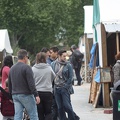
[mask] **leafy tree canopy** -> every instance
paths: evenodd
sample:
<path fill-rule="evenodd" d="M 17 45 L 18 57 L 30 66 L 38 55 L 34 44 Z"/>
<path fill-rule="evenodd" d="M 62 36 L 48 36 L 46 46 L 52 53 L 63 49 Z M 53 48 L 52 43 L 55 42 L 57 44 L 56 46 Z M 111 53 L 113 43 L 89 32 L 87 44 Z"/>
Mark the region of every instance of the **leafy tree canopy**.
<path fill-rule="evenodd" d="M 73 44 L 77 44 L 80 36 L 83 34 L 84 17 L 84 13 L 83 6 L 86 5 L 90 5 L 92 4 L 92 0 L 0 0 L 0 17 L 1 15 L 0 22 L 0 29 L 8 29 L 8 30 L 10 34 L 10 39 L 13 47 L 17 46 L 17 45 L 21 48 L 27 49 L 30 53 L 34 54 L 39 51 L 43 46 L 45 47 L 49 47 L 54 45 L 58 45 L 59 41 L 60 42 L 64 43 L 65 46 Z"/>

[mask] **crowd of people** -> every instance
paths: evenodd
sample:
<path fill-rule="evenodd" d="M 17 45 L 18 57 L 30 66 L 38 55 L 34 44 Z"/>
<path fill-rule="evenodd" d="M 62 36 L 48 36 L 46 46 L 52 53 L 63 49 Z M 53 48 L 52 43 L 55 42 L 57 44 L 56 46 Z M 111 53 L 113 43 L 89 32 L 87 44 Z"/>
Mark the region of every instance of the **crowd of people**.
<path fill-rule="evenodd" d="M 12 56 L 9 55 L 4 58 L 3 63 L 0 74 L 2 78 L 2 86 L 1 86 L 5 91 L 6 87 L 7 87 L 8 89 L 9 95 L 11 95 L 10 99 L 7 101 L 12 103 L 14 107 L 14 116 L 12 115 L 5 115 L 2 120 L 14 120 L 22 120 L 23 116 L 23 112 L 26 111 L 28 116 L 30 120 L 79 120 L 80 118 L 74 111 L 71 103 L 71 99 L 70 95 L 74 93 L 73 86 L 72 87 L 73 79 L 73 70 L 75 70 L 76 76 L 78 81 L 77 83 L 80 87 L 82 79 L 80 75 L 80 72 L 83 56 L 80 52 L 75 45 L 71 47 L 71 55 L 70 53 L 68 58 L 67 54 L 68 55 L 66 50 L 62 49 L 59 50 L 57 47 L 51 47 L 50 49 L 46 48 L 45 47 L 41 49 L 39 53 L 36 54 L 36 58 L 33 66 L 28 65 L 29 56 L 27 51 L 23 49 L 20 49 L 17 54 L 18 59 L 17 63 L 13 65 Z M 7 86 L 6 85 L 6 81 L 8 81 L 8 87 Z"/>

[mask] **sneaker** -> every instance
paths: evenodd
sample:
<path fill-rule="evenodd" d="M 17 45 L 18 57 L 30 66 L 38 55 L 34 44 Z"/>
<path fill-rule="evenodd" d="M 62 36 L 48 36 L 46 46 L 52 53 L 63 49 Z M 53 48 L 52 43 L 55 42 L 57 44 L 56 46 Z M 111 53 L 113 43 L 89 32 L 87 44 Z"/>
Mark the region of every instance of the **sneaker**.
<path fill-rule="evenodd" d="M 78 83 L 74 86 L 81 86 L 81 83 Z"/>
<path fill-rule="evenodd" d="M 79 116 L 75 116 L 75 120 L 80 120 L 80 117 Z"/>

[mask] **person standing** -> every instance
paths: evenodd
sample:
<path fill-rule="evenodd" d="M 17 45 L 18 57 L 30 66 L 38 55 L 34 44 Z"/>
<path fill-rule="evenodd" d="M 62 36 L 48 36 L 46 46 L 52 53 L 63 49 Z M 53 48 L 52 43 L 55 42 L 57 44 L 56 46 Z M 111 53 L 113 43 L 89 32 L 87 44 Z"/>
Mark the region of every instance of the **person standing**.
<path fill-rule="evenodd" d="M 72 45 L 71 48 L 72 54 L 70 58 L 70 61 L 72 65 L 74 70 L 75 70 L 76 78 L 77 76 L 77 82 L 78 80 L 77 85 L 80 86 L 81 84 L 82 78 L 80 74 L 80 72 L 82 64 L 82 60 L 84 56 L 77 48 L 75 45 Z"/>
<path fill-rule="evenodd" d="M 58 58 L 58 50 L 60 50 L 56 47 L 52 47 L 49 49 L 50 55 L 47 59 L 46 62 L 50 65 L 52 65 L 50 64 Z M 59 120 L 58 115 L 58 111 L 56 102 L 54 96 L 54 95 L 53 93 L 53 98 L 52 109 L 51 107 L 52 111 L 52 114 L 53 120 Z M 54 83 L 53 81 L 53 85 L 54 87 Z M 52 91 L 54 92 L 54 90 Z"/>
<path fill-rule="evenodd" d="M 46 61 L 50 56 L 50 50 L 48 48 L 44 47 L 43 47 L 40 52 L 42 52 L 46 53 Z"/>
<path fill-rule="evenodd" d="M 113 67 L 114 79 L 113 84 L 114 84 L 119 81 L 120 81 L 120 51 L 119 53 L 115 55 L 115 58 L 116 62 L 114 66 Z"/>
<path fill-rule="evenodd" d="M 8 89 L 8 86 L 6 86 L 6 83 L 8 79 L 10 68 L 12 67 L 13 63 L 12 56 L 10 55 L 9 55 L 5 56 L 5 58 L 3 60 L 3 64 L 1 69 L 0 74 L 2 78 L 2 83 L 1 81 L 2 85 L 1 83 L 3 89 L 6 90 L 7 87 Z M 10 103 L 10 102 L 7 98 L 7 101 L 5 96 L 4 98 L 4 96 L 2 93 L 1 100 L 1 111 L 3 107 L 4 108 L 6 104 L 10 107 L 11 105 L 12 107 L 12 103 Z M 10 115 L 6 114 L 8 115 L 2 114 L 3 116 L 3 120 L 12 119 L 13 119 L 13 114 L 8 114 Z M 9 111 L 8 107 L 7 106 L 6 108 L 5 108 L 8 113 Z M 11 108 L 10 110 L 12 111 Z"/>
<path fill-rule="evenodd" d="M 60 50 L 56 47 L 51 47 L 49 51 L 50 53 L 50 57 L 47 59 L 47 63 L 51 65 L 51 63 L 57 59 L 58 55 L 58 50 Z"/>
<path fill-rule="evenodd" d="M 17 54 L 18 58 L 18 62 L 14 65 L 11 68 L 9 74 L 8 81 L 9 87 L 9 91 L 12 95 L 15 111 L 14 120 L 22 120 L 24 108 L 26 110 L 30 118 L 30 120 L 38 120 L 37 105 L 35 105 L 40 103 L 40 99 L 38 94 L 36 90 L 35 84 L 33 76 L 33 73 L 31 68 L 28 64 L 27 66 L 28 58 L 28 54 L 26 50 L 22 49 L 20 50 L 19 50 Z"/>
<path fill-rule="evenodd" d="M 7 88 L 6 87 L 6 81 L 8 78 L 9 73 L 10 69 L 13 64 L 12 56 L 10 55 L 9 55 L 5 56 L 5 58 L 3 60 L 3 64 L 1 69 L 0 74 L 2 78 L 2 80 L 1 84 L 3 89 Z"/>
<path fill-rule="evenodd" d="M 119 53 L 115 55 L 115 58 L 116 62 L 112 69 L 113 73 L 113 87 L 110 93 L 110 96 L 112 104 L 113 104 L 113 89 L 115 86 L 114 87 L 115 83 L 117 85 L 120 81 L 120 51 Z"/>
<path fill-rule="evenodd" d="M 50 65 L 46 63 L 46 57 L 47 57 L 46 53 L 42 52 L 41 52 L 37 54 L 36 57 L 36 63 L 32 68 L 34 75 L 35 82 L 36 88 L 39 94 L 40 99 L 41 97 L 41 102 L 37 105 L 38 111 L 39 120 L 52 120 L 52 113 L 51 109 L 52 103 L 53 95 L 52 91 L 53 93 L 52 87 L 53 79 L 55 78 L 55 74 L 52 69 Z"/>
<path fill-rule="evenodd" d="M 75 120 L 75 115 L 71 104 L 70 93 L 72 91 L 70 91 L 72 87 L 73 71 L 71 64 L 68 62 L 66 62 L 66 50 L 59 50 L 58 53 L 58 60 L 57 60 L 52 63 L 52 67 L 55 73 L 56 73 L 56 77 L 54 81 L 54 94 L 58 109 L 59 117 L 60 120 L 66 120 L 66 118 L 65 111 L 66 111 L 68 115 L 68 119 L 71 120 Z"/>

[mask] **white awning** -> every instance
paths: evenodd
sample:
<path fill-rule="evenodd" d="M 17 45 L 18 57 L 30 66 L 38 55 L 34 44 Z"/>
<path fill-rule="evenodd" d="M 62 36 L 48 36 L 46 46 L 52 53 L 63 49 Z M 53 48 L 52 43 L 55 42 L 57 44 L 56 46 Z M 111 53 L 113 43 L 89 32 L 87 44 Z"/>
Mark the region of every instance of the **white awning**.
<path fill-rule="evenodd" d="M 83 7 L 84 9 L 84 33 L 93 33 L 92 25 L 93 21 L 93 6 L 85 6 Z"/>
<path fill-rule="evenodd" d="M 119 16 L 120 6 L 120 0 L 99 0 L 100 15 L 100 22 L 109 21 L 113 21 L 120 20 L 120 14 Z"/>
<path fill-rule="evenodd" d="M 2 29 L 4 30 L 0 30 L 0 52 L 1 52 L 5 49 L 7 53 L 13 53 L 13 50 L 12 50 L 9 38 L 7 29 Z"/>
<path fill-rule="evenodd" d="M 115 23 L 111 24 L 106 24 L 104 23 L 105 28 L 106 32 L 113 33 L 120 32 L 120 24 Z"/>
<path fill-rule="evenodd" d="M 87 36 L 88 40 L 89 39 L 93 38 L 93 33 L 88 33 Z"/>

